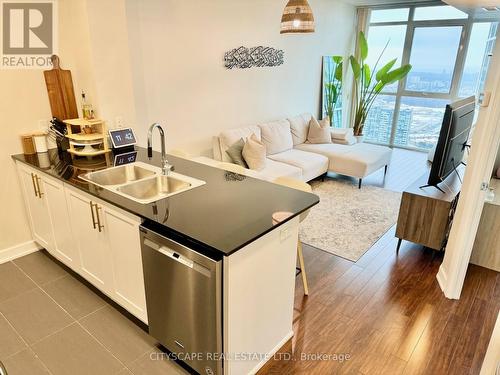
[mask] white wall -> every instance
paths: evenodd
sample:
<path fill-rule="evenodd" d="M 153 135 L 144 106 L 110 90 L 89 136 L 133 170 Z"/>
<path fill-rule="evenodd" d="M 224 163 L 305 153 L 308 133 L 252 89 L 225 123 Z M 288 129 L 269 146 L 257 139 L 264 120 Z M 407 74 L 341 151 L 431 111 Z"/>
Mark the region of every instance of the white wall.
<path fill-rule="evenodd" d="M 0 170 L 2 174 L 0 181 L 0 208 L 2 213 L 0 217 L 0 250 L 31 240 L 31 236 L 25 211 L 22 202 L 22 198 L 14 163 L 9 155 L 22 152 L 20 134 L 37 129 L 39 119 L 50 119 L 50 110 L 42 71 L 24 70 L 0 70 L 0 112 L 1 116 L 0 123 L 0 148 L 2 152 L 0 156 Z"/>
<path fill-rule="evenodd" d="M 132 85 L 131 66 L 125 4 L 125 0 L 86 0 L 87 5 L 89 34 L 91 49 L 91 64 L 95 78 L 96 91 L 98 96 L 95 104 L 99 106 L 98 116 L 106 120 L 109 127 L 115 127 L 118 117 L 121 117 L 124 123 L 134 125 L 136 116 L 135 111 L 134 94 Z"/>
<path fill-rule="evenodd" d="M 154 122 L 166 123 L 168 147 L 180 148 L 195 154 L 209 150 L 211 136 L 218 134 L 223 129 L 253 124 L 307 112 L 318 113 L 320 102 L 321 59 L 323 55 L 348 55 L 352 47 L 355 19 L 355 7 L 333 0 L 310 0 L 316 20 L 316 34 L 284 35 L 279 34 L 280 19 L 286 1 L 252 0 L 192 0 L 188 1 L 170 0 L 126 0 L 132 71 L 137 115 L 136 123 L 139 134 L 144 135 L 149 125 Z M 283 49 L 285 53 L 285 64 L 279 67 L 226 70 L 223 65 L 224 52 L 242 45 L 248 47 L 263 45 Z"/>
<path fill-rule="evenodd" d="M 10 154 L 23 153 L 19 135 L 39 130 L 39 120 L 49 121 L 51 117 L 50 107 L 42 70 L 0 70 L 0 111 L 1 115 L 0 124 L 1 133 L 0 142 L 0 169 L 2 173 L 0 189 L 0 206 L 3 213 L 0 217 L 0 251 L 31 240 L 31 236 L 16 172 L 14 163 L 11 158 Z M 65 69 L 71 69 L 76 93 L 83 89 L 89 92 L 91 98 L 95 98 L 94 78 L 92 65 L 89 59 L 90 55 L 90 47 L 88 35 L 88 26 L 85 0 L 59 0 L 59 39 L 61 67 Z"/>
<path fill-rule="evenodd" d="M 355 16 L 355 7 L 336 0 L 310 0 L 316 19 L 316 33 L 305 35 L 279 35 L 279 23 L 285 1 L 253 0 L 147 0 L 77 0 L 87 5 L 79 16 L 86 18 L 90 50 L 83 57 L 90 60 L 87 69 L 94 75 L 95 95 L 91 98 L 98 116 L 107 120 L 109 127 L 115 126 L 117 118 L 135 129 L 141 145 L 145 145 L 147 128 L 153 121 L 167 125 L 167 147 L 184 149 L 194 154 L 210 153 L 211 137 L 224 129 L 262 122 L 306 112 L 318 113 L 320 102 L 321 56 L 336 54 L 348 56 L 353 47 Z M 285 64 L 281 67 L 226 70 L 223 66 L 223 52 L 242 45 L 249 47 L 263 45 L 283 49 L 285 53 Z"/>
<path fill-rule="evenodd" d="M 500 148 L 499 148 L 496 159 L 492 175 L 495 176 L 497 171 L 500 167 Z"/>
<path fill-rule="evenodd" d="M 500 313 L 497 317 L 497 319 L 488 347 L 483 363 L 481 370 L 480 375 L 489 375 L 496 374 L 500 364 L 499 357 L 500 359 Z"/>
<path fill-rule="evenodd" d="M 486 80 L 485 93 L 491 93 L 490 104 L 486 107 L 480 107 L 464 177 L 459 200 L 449 237 L 445 254 L 437 276 L 438 281 L 446 297 L 459 300 L 466 275 L 486 196 L 486 191 L 480 189 L 481 184 L 490 180 L 492 171 L 500 144 L 500 108 L 497 104 L 500 100 L 500 38 L 497 38 L 490 66 Z"/>
<path fill-rule="evenodd" d="M 97 90 L 96 85 L 98 81 L 95 71 L 96 67 L 92 60 L 93 52 L 90 35 L 89 13 L 87 10 L 87 0 L 59 0 L 59 54 L 61 62 L 61 68 L 71 70 L 77 104 L 81 117 L 81 90 L 85 91 L 87 100 L 93 104 L 98 114 L 100 107 L 100 100 Z"/>

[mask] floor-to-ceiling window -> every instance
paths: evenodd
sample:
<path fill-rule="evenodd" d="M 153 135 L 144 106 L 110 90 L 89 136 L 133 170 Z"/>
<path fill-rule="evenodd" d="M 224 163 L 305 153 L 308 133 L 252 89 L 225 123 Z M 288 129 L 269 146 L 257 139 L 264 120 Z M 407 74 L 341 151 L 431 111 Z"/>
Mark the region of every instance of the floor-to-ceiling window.
<path fill-rule="evenodd" d="M 482 90 L 497 30 L 498 23 L 487 18 L 478 18 L 446 5 L 439 3 L 435 5 L 379 8 L 372 9 L 368 34 L 370 53 L 368 64 L 372 67 L 389 40 L 388 46 L 382 58 L 382 62 L 398 57 L 398 65 L 409 63 L 414 67 L 405 80 L 387 87 L 372 106 L 365 124 L 365 141 L 400 147 L 427 150 L 433 147 L 437 141 L 446 104 L 459 98 L 475 95 Z"/>

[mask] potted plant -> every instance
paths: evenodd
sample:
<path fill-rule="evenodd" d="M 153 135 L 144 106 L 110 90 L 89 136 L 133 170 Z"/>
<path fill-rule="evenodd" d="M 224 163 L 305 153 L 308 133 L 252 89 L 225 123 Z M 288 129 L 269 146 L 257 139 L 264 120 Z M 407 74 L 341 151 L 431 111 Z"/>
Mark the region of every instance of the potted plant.
<path fill-rule="evenodd" d="M 330 122 L 330 126 L 333 126 L 335 108 L 338 101 L 341 96 L 343 72 L 343 60 L 342 56 L 325 56 L 324 67 L 324 96 L 325 100 L 324 107 L 324 112 L 328 117 Z"/>
<path fill-rule="evenodd" d="M 350 55 L 350 63 L 353 73 L 355 81 L 355 114 L 353 126 L 353 132 L 359 142 L 363 137 L 363 130 L 366 118 L 376 97 L 382 92 L 385 87 L 398 81 L 406 77 L 412 67 L 409 63 L 398 68 L 392 69 L 398 59 L 391 60 L 377 70 L 379 62 L 389 43 L 388 41 L 377 60 L 375 66 L 371 68 L 365 63 L 368 55 L 368 45 L 364 33 L 360 31 L 359 36 L 359 60 L 354 56 Z"/>

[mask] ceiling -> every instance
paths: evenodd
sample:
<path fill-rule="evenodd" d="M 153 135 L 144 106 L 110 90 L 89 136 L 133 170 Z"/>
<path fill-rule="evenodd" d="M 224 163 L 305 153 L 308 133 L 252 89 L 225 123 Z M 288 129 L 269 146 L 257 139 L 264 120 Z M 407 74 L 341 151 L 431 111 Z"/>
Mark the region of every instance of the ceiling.
<path fill-rule="evenodd" d="M 346 2 L 352 4 L 356 6 L 373 6 L 380 5 L 395 4 L 410 3 L 427 2 L 430 0 L 412 0 L 414 1 L 409 0 L 405 1 L 406 0 L 343 0 Z"/>
<path fill-rule="evenodd" d="M 500 0 L 443 0 L 448 4 L 453 6 L 465 12 L 470 13 L 475 17 L 496 19 L 500 19 Z M 483 9 L 486 7 L 493 7 L 491 8 L 499 7 L 499 9 L 490 11 Z"/>
<path fill-rule="evenodd" d="M 464 8 L 473 9 L 485 7 L 490 6 L 500 6 L 500 0 L 443 0 L 444 2 L 457 7 L 458 8 Z M 371 6 L 393 4 L 414 3 L 425 2 L 429 2 L 429 0 L 343 0 L 346 2 L 358 6 Z"/>
<path fill-rule="evenodd" d="M 487 11 L 482 8 L 485 7 L 493 7 L 497 6 L 500 7 L 500 0 L 443 0 L 444 2 L 470 14 L 471 12 L 474 18 L 500 19 L 500 10 L 492 11 Z M 397 4 L 413 4 L 423 2 L 429 2 L 429 0 L 343 0 L 346 2 L 358 6 L 373 6 Z"/>
<path fill-rule="evenodd" d="M 500 6 L 500 0 L 445 0 L 443 1 L 447 3 L 454 6 L 464 6 L 472 9 L 473 8 L 478 8 L 490 6 Z"/>

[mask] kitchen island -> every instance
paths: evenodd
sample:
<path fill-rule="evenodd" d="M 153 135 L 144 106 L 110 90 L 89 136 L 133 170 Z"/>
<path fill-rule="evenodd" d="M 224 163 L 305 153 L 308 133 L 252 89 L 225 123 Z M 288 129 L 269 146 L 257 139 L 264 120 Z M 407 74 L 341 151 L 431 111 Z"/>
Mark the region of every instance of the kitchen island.
<path fill-rule="evenodd" d="M 13 155 L 19 170 L 34 239 L 56 257 L 144 322 L 148 323 L 143 273 L 139 227 L 144 231 L 150 231 L 221 264 L 220 300 L 218 337 L 220 342 L 217 353 L 213 353 L 218 369 L 203 367 L 206 373 L 244 374 L 257 372 L 273 354 L 293 336 L 292 327 L 298 217 L 303 212 L 319 202 L 316 196 L 172 156 L 167 159 L 175 168 L 175 172 L 204 181 L 203 185 L 150 204 L 142 204 L 83 180 L 78 176 L 93 170 L 111 167 L 107 157 L 75 160 L 68 154 L 51 150 L 45 155 Z M 151 160 L 147 158 L 145 149 L 138 148 L 135 160 L 160 167 L 160 155 L 155 152 Z M 290 212 L 288 219 L 276 224 L 272 219 L 274 212 Z M 185 322 L 179 321 L 179 325 L 190 323 L 188 315 Z M 197 367 L 192 361 L 186 360 L 193 367 Z"/>

